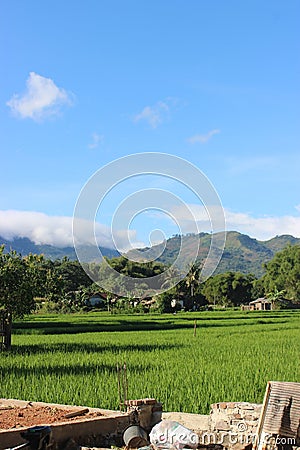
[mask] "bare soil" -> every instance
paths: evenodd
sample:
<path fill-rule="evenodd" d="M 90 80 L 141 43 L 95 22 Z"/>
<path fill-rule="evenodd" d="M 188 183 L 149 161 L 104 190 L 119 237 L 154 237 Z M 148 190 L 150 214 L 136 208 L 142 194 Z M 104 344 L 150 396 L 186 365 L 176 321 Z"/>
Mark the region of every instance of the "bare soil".
<path fill-rule="evenodd" d="M 8 406 L 0 406 L 0 430 L 4 430 L 23 427 L 29 427 L 39 425 L 51 424 L 59 422 L 74 421 L 84 418 L 91 418 L 103 415 L 99 412 L 91 412 L 87 411 L 83 414 L 76 414 L 79 409 L 60 409 L 55 407 L 45 406 L 46 407 L 34 405 L 29 403 L 26 407 Z M 66 417 L 66 415 L 72 415 L 73 412 L 75 417 Z"/>

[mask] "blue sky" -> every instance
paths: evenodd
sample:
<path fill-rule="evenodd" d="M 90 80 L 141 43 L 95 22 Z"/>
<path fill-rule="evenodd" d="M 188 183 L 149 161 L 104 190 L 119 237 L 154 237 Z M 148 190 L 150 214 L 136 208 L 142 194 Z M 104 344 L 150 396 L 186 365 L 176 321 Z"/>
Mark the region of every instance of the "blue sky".
<path fill-rule="evenodd" d="M 0 141 L 2 168 L 0 183 L 0 235 L 7 237 L 18 235 L 27 236 L 36 241 L 62 245 L 71 243 L 70 223 L 78 194 L 87 181 L 98 169 L 120 157 L 141 152 L 162 152 L 181 157 L 196 165 L 208 178 L 217 191 L 224 208 L 228 229 L 234 229 L 259 239 L 267 239 L 278 234 L 290 234 L 300 237 L 299 71 L 300 37 L 299 27 L 300 5 L 298 1 L 256 0 L 196 0 L 106 1 L 102 0 L 72 1 L 2 0 L 0 7 L 0 53 L 1 61 L 0 84 Z M 103 242 L 110 246 L 109 229 L 115 209 L 125 196 L 148 185 L 165 186 L 166 181 L 155 177 L 142 180 L 137 177 L 111 191 L 98 218 L 102 228 Z M 167 237 L 178 231 L 173 222 L 154 211 L 136 216 L 130 226 L 136 243 L 146 242 L 151 229 L 161 229 Z M 196 220 L 200 223 L 202 219 L 198 201 L 193 194 L 174 184 L 171 190 L 181 196 L 194 212 Z M 182 231 L 189 232 L 188 220 Z"/>

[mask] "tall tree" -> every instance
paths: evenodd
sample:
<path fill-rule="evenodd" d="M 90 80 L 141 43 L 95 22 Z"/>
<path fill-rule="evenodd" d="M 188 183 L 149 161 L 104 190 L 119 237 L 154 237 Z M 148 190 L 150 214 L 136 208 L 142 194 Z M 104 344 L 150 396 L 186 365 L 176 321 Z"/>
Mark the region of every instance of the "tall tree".
<path fill-rule="evenodd" d="M 91 285 L 92 281 L 83 269 L 78 261 L 71 261 L 65 256 L 55 267 L 55 271 L 56 277 L 60 277 L 61 281 L 61 286 L 63 295 L 71 291 L 76 291 L 80 287 L 87 287 Z"/>
<path fill-rule="evenodd" d="M 31 279 L 32 273 L 29 265 L 26 259 L 14 251 L 7 253 L 4 250 L 4 246 L 0 246 L 0 309 L 4 310 L 2 314 L 4 318 L 5 330 L 5 338 L 4 342 L 6 350 L 9 350 L 11 345 L 11 330 L 13 317 L 23 317 L 24 314 L 29 313 L 35 308 L 34 295 L 34 287 Z"/>
<path fill-rule="evenodd" d="M 190 291 L 190 297 L 194 297 L 196 287 L 199 285 L 200 281 L 200 270 L 201 270 L 199 266 L 195 264 L 193 264 L 190 268 L 184 280 L 187 287 Z"/>
<path fill-rule="evenodd" d="M 237 306 L 243 303 L 249 303 L 252 298 L 253 281 L 254 282 L 256 278 L 252 275 L 247 275 L 237 272 L 227 272 L 213 276 L 206 280 L 202 288 L 202 292 L 210 304 L 217 304 L 225 306 Z"/>
<path fill-rule="evenodd" d="M 4 246 L 0 246 L 0 306 L 4 307 L 11 315 L 13 317 L 20 317 L 32 311 L 35 307 L 34 298 L 34 283 L 32 282 L 33 272 L 27 259 L 18 254 L 14 251 L 10 251 L 9 253 L 5 253 Z"/>
<path fill-rule="evenodd" d="M 296 301 L 300 301 L 300 246 L 297 245 L 293 246 L 289 245 L 275 255 L 273 259 L 265 265 L 266 273 L 263 278 L 263 282 L 266 293 L 277 291 L 285 291 L 285 297 L 289 300 Z"/>

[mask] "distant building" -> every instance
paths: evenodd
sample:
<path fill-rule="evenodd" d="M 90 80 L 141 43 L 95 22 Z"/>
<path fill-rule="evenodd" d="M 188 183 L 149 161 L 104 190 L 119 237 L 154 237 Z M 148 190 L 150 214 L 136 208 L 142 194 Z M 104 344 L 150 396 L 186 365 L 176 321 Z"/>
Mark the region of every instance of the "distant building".
<path fill-rule="evenodd" d="M 179 309 L 183 309 L 184 307 L 184 302 L 183 300 L 173 299 L 171 301 L 171 306 L 173 309 L 177 308 Z"/>
<path fill-rule="evenodd" d="M 243 310 L 250 310 L 252 311 L 257 310 L 264 311 L 268 310 L 272 310 L 273 305 L 271 300 L 263 297 L 264 298 L 259 298 L 253 301 L 252 301 L 247 305 L 242 305 L 241 308 Z"/>
<path fill-rule="evenodd" d="M 104 307 L 106 302 L 106 294 L 101 293 L 93 295 L 85 301 L 86 306 L 95 307 L 100 307 L 100 306 Z"/>

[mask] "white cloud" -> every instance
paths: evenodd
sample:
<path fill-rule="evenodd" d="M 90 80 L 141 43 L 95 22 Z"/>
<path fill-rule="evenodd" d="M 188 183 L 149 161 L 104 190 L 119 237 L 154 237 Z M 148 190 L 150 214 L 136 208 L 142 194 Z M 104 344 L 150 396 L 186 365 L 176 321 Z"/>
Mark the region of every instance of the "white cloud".
<path fill-rule="evenodd" d="M 228 230 L 236 230 L 249 235 L 260 240 L 267 240 L 272 238 L 277 235 L 288 234 L 300 238 L 300 217 L 294 216 L 279 216 L 253 217 L 249 214 L 245 213 L 236 213 L 226 210 L 225 212 L 227 227 Z"/>
<path fill-rule="evenodd" d="M 160 101 L 155 104 L 156 105 L 150 106 L 148 106 L 144 107 L 142 111 L 134 116 L 133 121 L 136 123 L 142 121 L 146 121 L 153 129 L 155 128 L 163 122 L 167 116 L 169 112 L 169 107 L 167 103 L 165 102 Z"/>
<path fill-rule="evenodd" d="M 272 238 L 277 235 L 289 234 L 295 237 L 300 237 L 300 216 L 277 216 L 255 217 L 248 213 L 233 212 L 227 209 L 224 209 L 227 230 L 233 230 L 247 234 L 252 237 L 261 240 L 267 240 Z M 211 223 L 207 211 L 203 205 L 189 204 L 188 206 L 194 215 L 199 231 L 207 232 L 219 230 L 211 230 Z M 186 215 L 186 209 L 182 207 L 176 207 L 172 212 L 175 218 L 182 223 L 184 227 L 183 232 L 187 233 L 193 229 L 191 225 L 190 220 Z"/>
<path fill-rule="evenodd" d="M 98 147 L 103 141 L 104 140 L 104 136 L 97 133 L 93 133 L 92 136 L 92 141 L 88 146 L 90 149 L 94 149 Z"/>
<path fill-rule="evenodd" d="M 22 118 L 30 118 L 37 121 L 50 116 L 58 114 L 60 109 L 63 105 L 71 105 L 71 95 L 67 93 L 64 89 L 57 87 L 52 79 L 44 77 L 33 72 L 30 72 L 29 77 L 26 82 L 26 92 L 23 94 L 15 94 L 7 103 L 13 113 Z"/>
<path fill-rule="evenodd" d="M 193 204 L 184 204 L 186 205 L 181 205 L 170 208 L 170 211 L 176 221 L 180 226 L 180 233 L 182 234 L 199 232 L 219 232 L 224 231 L 224 216 L 223 209 L 219 206 L 209 208 L 209 212 L 208 211 L 203 205 Z M 215 229 L 212 229 L 212 221 L 209 213 L 213 215 L 213 221 Z M 193 223 L 190 223 L 192 219 Z M 187 210 L 189 211 L 187 215 Z"/>
<path fill-rule="evenodd" d="M 220 133 L 220 130 L 218 129 L 212 129 L 214 130 L 210 130 L 208 133 L 204 134 L 198 134 L 191 137 L 186 140 L 191 144 L 194 144 L 199 143 L 203 144 L 207 142 L 215 135 Z"/>
<path fill-rule="evenodd" d="M 50 216 L 43 213 L 32 211 L 2 210 L 0 213 L 0 236 L 10 241 L 15 237 L 26 237 L 38 244 L 47 244 L 60 247 L 73 246 L 72 222 L 74 218 L 67 216 Z M 98 245 L 109 248 L 115 248 L 115 244 L 119 251 L 123 251 L 134 246 L 142 246 L 145 244 L 136 240 L 136 230 L 122 230 L 114 231 L 114 236 L 112 236 L 111 228 L 99 223 L 95 223 L 95 234 Z M 77 244 L 81 245 L 95 244 L 94 237 L 94 233 L 90 234 L 91 226 L 87 221 L 81 219 L 80 223 L 79 234 L 77 231 Z M 128 247 L 128 242 L 132 243 Z"/>
<path fill-rule="evenodd" d="M 10 241 L 15 237 L 27 237 L 37 244 L 47 244 L 60 247 L 73 246 L 72 224 L 73 218 L 68 216 L 50 216 L 43 213 L 32 211 L 2 210 L 0 214 L 0 236 Z M 238 213 L 225 209 L 226 225 L 227 230 L 235 230 L 260 240 L 267 240 L 277 235 L 288 234 L 300 238 L 300 216 L 260 217 L 256 218 L 247 213 Z M 140 248 L 146 245 L 137 239 L 137 230 L 114 230 L 113 235 L 110 227 L 96 222 L 95 227 L 96 240 L 99 246 L 110 248 L 117 248 L 120 252 L 135 248 Z M 194 217 L 200 232 L 221 231 L 219 230 L 211 230 L 211 221 L 204 206 L 193 204 L 188 205 Z M 182 233 L 195 232 L 195 223 L 191 224 L 191 216 L 186 215 L 186 207 L 175 206 L 170 212 L 180 224 Z M 94 245 L 94 230 L 88 221 L 80 220 L 80 227 L 77 227 L 76 243 L 84 245 Z"/>
<path fill-rule="evenodd" d="M 62 216 L 48 216 L 45 214 L 39 212 L 10 210 L 2 210 L 0 213 L 0 236 L 10 240 L 16 237 L 27 237 L 37 244 L 46 244 L 62 246 L 72 245 L 72 220 L 70 217 Z"/>

